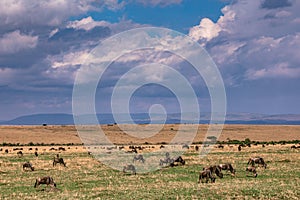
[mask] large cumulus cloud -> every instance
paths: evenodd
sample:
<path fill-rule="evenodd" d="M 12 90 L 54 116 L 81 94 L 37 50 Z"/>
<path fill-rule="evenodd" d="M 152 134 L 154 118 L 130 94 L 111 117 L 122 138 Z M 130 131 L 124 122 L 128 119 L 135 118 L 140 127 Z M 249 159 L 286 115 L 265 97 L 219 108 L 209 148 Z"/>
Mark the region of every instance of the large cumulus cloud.
<path fill-rule="evenodd" d="M 223 72 L 229 84 L 234 84 L 242 80 L 253 80 L 267 78 L 300 78 L 300 60 L 297 55 L 300 50 L 299 35 L 300 37 L 300 15 L 298 11 L 300 8 L 300 2 L 291 0 L 273 1 L 269 0 L 257 1 L 238 0 L 231 5 L 227 6 L 222 9 L 223 14 L 216 23 L 207 18 L 201 20 L 200 24 L 190 29 L 189 35 L 200 42 L 211 54 Z"/>

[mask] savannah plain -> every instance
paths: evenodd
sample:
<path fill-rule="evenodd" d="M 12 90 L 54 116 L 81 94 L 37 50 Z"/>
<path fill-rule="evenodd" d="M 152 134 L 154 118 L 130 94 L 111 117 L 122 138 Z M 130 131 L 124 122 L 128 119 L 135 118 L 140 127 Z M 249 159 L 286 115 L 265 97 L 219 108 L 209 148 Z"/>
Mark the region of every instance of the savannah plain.
<path fill-rule="evenodd" d="M 195 147 L 199 146 L 201 152 L 201 144 L 206 136 L 208 125 L 199 125 L 197 134 L 191 146 L 182 156 L 187 164 L 173 167 L 167 166 L 155 171 L 135 175 L 129 172 L 125 173 L 110 168 L 88 154 L 88 147 L 84 147 L 74 126 L 0 126 L 0 199 L 300 199 L 300 148 L 294 149 L 290 147 L 294 145 L 300 146 L 300 126 L 268 125 L 225 125 L 217 142 L 223 143 L 224 148 L 218 148 L 218 144 L 213 145 L 212 151 L 206 156 L 201 157 Z M 123 146 L 127 152 L 130 144 L 145 147 L 143 150 L 138 150 L 138 154 L 144 151 L 156 151 L 162 145 L 166 146 L 176 134 L 180 125 L 165 125 L 161 131 L 153 137 L 138 139 L 128 136 L 116 125 L 111 126 L 103 125 L 102 130 L 111 141 L 118 146 Z M 237 175 L 233 176 L 224 171 L 224 179 L 217 178 L 215 183 L 198 183 L 199 173 L 204 166 L 230 162 L 236 170 Z M 267 168 L 257 167 L 258 177 L 254 178 L 252 174 L 245 171 L 248 159 L 254 156 L 262 156 L 267 164 Z M 37 188 L 33 187 L 37 177 L 52 176 L 57 185 L 58 190 L 42 185 Z M 66 168 L 59 165 L 52 167 L 53 158 L 57 153 L 68 163 Z M 251 147 L 242 147 L 242 151 L 238 151 L 238 145 L 229 141 L 238 141 L 242 143 L 246 140 L 251 142 Z M 36 169 L 32 171 L 22 169 L 22 164 L 29 160 Z M 188 134 L 193 125 L 181 125 L 183 130 Z M 22 148 L 23 156 L 18 156 L 14 148 Z M 137 167 L 147 164 L 147 158 L 145 163 L 138 162 L 134 163 Z M 64 146 L 65 152 L 57 149 Z M 39 154 L 37 158 L 34 154 L 35 150 Z M 3 152 L 7 149 L 8 153 Z"/>

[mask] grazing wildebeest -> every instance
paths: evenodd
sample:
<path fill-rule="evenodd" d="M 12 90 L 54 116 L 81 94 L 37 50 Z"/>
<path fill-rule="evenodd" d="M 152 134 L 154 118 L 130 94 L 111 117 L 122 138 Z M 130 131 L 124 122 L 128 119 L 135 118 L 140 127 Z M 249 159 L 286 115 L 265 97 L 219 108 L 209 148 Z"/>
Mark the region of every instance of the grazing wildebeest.
<path fill-rule="evenodd" d="M 196 145 L 195 148 L 196 151 L 199 151 L 199 146 Z"/>
<path fill-rule="evenodd" d="M 214 183 L 216 178 L 214 177 L 212 171 L 209 169 L 204 169 L 201 173 L 200 171 L 198 183 L 203 182 L 203 179 L 205 179 L 205 182 L 208 183 L 210 178 L 211 180 L 211 182 Z"/>
<path fill-rule="evenodd" d="M 8 149 L 5 149 L 5 153 L 9 153 Z"/>
<path fill-rule="evenodd" d="M 170 166 L 172 167 L 175 166 L 175 162 L 180 163 L 183 165 L 185 165 L 185 160 L 180 156 L 176 158 L 171 160 Z"/>
<path fill-rule="evenodd" d="M 218 166 L 214 165 L 211 166 L 202 168 L 204 169 L 202 170 L 207 170 L 207 169 L 211 171 L 212 175 L 214 172 L 219 178 L 223 178 L 223 173 L 222 173 L 220 168 Z"/>
<path fill-rule="evenodd" d="M 58 150 L 61 151 L 65 151 L 67 150 L 63 147 L 59 147 Z"/>
<path fill-rule="evenodd" d="M 34 155 L 37 157 L 38 157 L 38 153 L 35 151 Z"/>
<path fill-rule="evenodd" d="M 232 166 L 230 163 L 226 163 L 224 164 L 219 164 L 218 167 L 222 170 L 230 171 L 233 176 L 235 175 L 235 171 L 236 171 Z"/>
<path fill-rule="evenodd" d="M 23 156 L 23 155 L 22 151 L 18 151 L 17 154 L 19 157 Z"/>
<path fill-rule="evenodd" d="M 238 147 L 238 151 L 241 151 L 242 150 L 242 146 L 240 144 Z"/>
<path fill-rule="evenodd" d="M 31 171 L 34 171 L 34 168 L 30 162 L 26 162 L 23 164 L 23 168 L 24 172 L 26 167 L 27 168 L 31 169 Z"/>
<path fill-rule="evenodd" d="M 145 161 L 145 160 L 143 156 L 144 155 L 139 154 L 141 155 L 138 155 L 134 156 L 133 161 L 133 162 L 138 161 L 142 162 L 143 164 Z"/>
<path fill-rule="evenodd" d="M 252 172 L 255 178 L 256 178 L 258 174 L 257 175 L 256 167 L 254 166 L 249 166 L 245 169 L 247 170 L 245 171 Z"/>
<path fill-rule="evenodd" d="M 292 144 L 291 149 L 296 149 L 300 148 L 300 146 L 293 145 Z"/>
<path fill-rule="evenodd" d="M 250 163 L 252 167 L 253 166 L 256 164 L 261 165 L 266 169 L 267 165 L 264 160 L 263 158 L 259 157 L 255 157 L 253 158 L 249 158 L 247 165 L 248 164 L 249 165 Z"/>
<path fill-rule="evenodd" d="M 35 188 L 42 184 L 46 184 L 48 186 L 56 187 L 56 183 L 54 181 L 52 177 L 48 176 L 45 177 L 39 178 L 37 178 L 34 186 L 34 188 Z"/>
<path fill-rule="evenodd" d="M 124 165 L 123 172 L 126 173 L 126 171 L 130 171 L 136 175 L 136 169 L 134 165 L 130 164 L 125 166 Z"/>
<path fill-rule="evenodd" d="M 66 163 L 64 162 L 63 158 L 60 158 L 58 153 L 56 157 L 54 157 L 53 162 L 53 166 L 57 166 L 55 165 L 58 163 L 64 166 L 65 167 L 66 167 Z"/>
<path fill-rule="evenodd" d="M 164 159 L 160 159 L 160 164 L 158 165 L 163 166 L 165 164 L 169 164 L 174 163 L 174 159 L 169 158 L 171 157 L 167 157 Z"/>
<path fill-rule="evenodd" d="M 219 146 L 218 144 L 218 148 L 224 149 L 224 146 L 220 144 Z"/>

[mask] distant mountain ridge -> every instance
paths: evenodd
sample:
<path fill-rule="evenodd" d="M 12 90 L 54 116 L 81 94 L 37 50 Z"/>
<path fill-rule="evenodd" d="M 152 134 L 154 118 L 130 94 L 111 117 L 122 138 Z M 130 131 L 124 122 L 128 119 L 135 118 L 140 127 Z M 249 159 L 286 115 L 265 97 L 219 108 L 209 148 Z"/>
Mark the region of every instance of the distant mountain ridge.
<path fill-rule="evenodd" d="M 264 114 L 244 113 L 228 113 L 226 116 L 225 124 L 268 124 L 291 125 L 300 125 L 300 114 L 291 114 L 269 115 Z M 28 115 L 19 117 L 12 120 L 5 121 L 1 121 L 0 125 L 40 125 L 44 124 L 55 125 L 73 125 L 75 121 L 72 114 L 57 113 L 59 114 L 40 114 Z M 196 115 L 192 113 L 189 113 L 185 115 L 186 118 L 180 121 L 181 115 L 180 113 L 167 114 L 166 120 L 164 115 L 158 114 L 151 115 L 153 121 L 151 122 L 159 124 L 164 123 L 170 124 L 181 123 L 197 123 L 196 119 L 197 119 Z M 150 123 L 150 116 L 146 113 L 138 113 L 130 115 L 135 123 L 142 124 L 146 124 Z M 116 122 L 114 116 L 111 114 L 97 114 L 97 118 L 100 124 L 112 124 Z M 75 115 L 75 119 L 81 119 L 81 124 L 93 124 L 90 119 L 94 115 L 84 115 L 77 117 Z M 210 122 L 211 113 L 201 113 L 200 121 L 198 123 L 202 124 L 206 124 Z M 124 114 L 118 114 L 117 117 L 122 120 L 118 123 L 132 123 L 127 120 Z"/>

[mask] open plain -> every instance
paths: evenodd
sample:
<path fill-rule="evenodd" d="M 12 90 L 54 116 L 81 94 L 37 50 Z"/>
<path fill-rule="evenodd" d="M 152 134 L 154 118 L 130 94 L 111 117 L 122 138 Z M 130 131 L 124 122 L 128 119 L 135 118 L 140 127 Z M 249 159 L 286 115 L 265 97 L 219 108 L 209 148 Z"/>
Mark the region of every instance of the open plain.
<path fill-rule="evenodd" d="M 196 148 L 206 135 L 207 125 L 200 125 L 194 141 L 182 156 L 186 164 L 172 167 L 166 165 L 159 170 L 135 175 L 129 172 L 124 173 L 120 171 L 112 169 L 100 162 L 88 153 L 90 147 L 83 146 L 74 126 L 0 126 L 0 143 L 2 143 L 0 154 L 0 199 L 299 199 L 300 195 L 299 189 L 300 185 L 300 148 L 290 148 L 294 145 L 299 146 L 298 142 L 288 143 L 300 139 L 300 126 L 265 126 L 243 125 L 225 125 L 219 140 L 226 142 L 235 140 L 242 141 L 248 138 L 252 145 L 242 147 L 241 151 L 238 150 L 238 144 L 224 144 L 220 149 L 218 144 L 213 145 L 212 151 L 208 155 L 200 157 Z M 122 132 L 117 125 L 109 126 L 104 125 L 102 128 L 106 135 L 119 147 L 123 147 L 128 152 L 130 144 L 146 148 L 138 151 L 138 155 L 148 150 L 155 151 L 160 148 L 162 144 L 166 145 L 175 135 L 179 125 L 165 125 L 161 132 L 150 138 L 135 140 Z M 224 176 L 221 180 L 218 176 L 215 183 L 198 183 L 199 172 L 206 166 L 230 162 L 236 170 L 235 177 L 224 171 Z M 267 168 L 257 167 L 258 175 L 255 179 L 252 173 L 246 172 L 248 158 L 255 156 L 263 157 L 267 164 Z M 33 188 L 36 178 L 44 176 L 52 176 L 57 185 L 57 190 L 43 185 Z M 53 166 L 53 159 L 57 154 L 65 160 L 67 167 L 61 165 Z M 22 169 L 22 164 L 28 161 L 35 167 L 34 171 Z M 137 167 L 147 164 L 147 158 L 144 163 L 140 162 L 133 163 Z M 184 130 L 188 132 L 189 126 L 197 125 L 183 125 Z M 23 153 L 22 157 L 16 153 L 21 150 Z M 34 152 L 38 152 L 38 156 L 34 156 Z M 132 153 L 132 157 L 137 154 Z"/>

